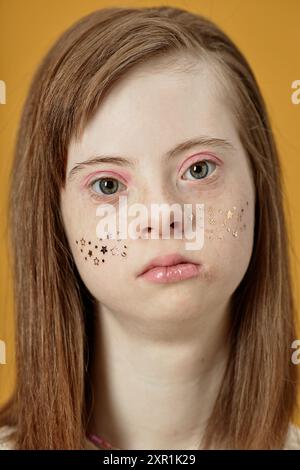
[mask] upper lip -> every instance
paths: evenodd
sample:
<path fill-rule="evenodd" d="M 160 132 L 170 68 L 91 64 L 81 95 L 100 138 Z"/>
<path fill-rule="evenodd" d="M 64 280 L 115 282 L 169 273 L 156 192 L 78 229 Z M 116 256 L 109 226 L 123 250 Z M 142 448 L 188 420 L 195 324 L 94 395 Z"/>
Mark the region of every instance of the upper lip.
<path fill-rule="evenodd" d="M 155 267 L 164 266 L 171 266 L 183 263 L 185 263 L 200 264 L 178 254 L 174 253 L 174 254 L 165 255 L 163 256 L 159 256 L 151 260 L 150 263 L 146 264 L 138 274 L 138 276 L 142 275 L 143 274 L 147 271 Z"/>

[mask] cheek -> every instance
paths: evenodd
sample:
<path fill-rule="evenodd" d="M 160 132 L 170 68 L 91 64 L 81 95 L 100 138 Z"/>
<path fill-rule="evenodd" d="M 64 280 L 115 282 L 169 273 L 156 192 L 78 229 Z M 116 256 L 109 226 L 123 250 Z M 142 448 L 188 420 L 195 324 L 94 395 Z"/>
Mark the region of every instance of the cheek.
<path fill-rule="evenodd" d="M 76 239 L 72 241 L 72 250 L 75 262 L 82 277 L 84 282 L 87 278 L 87 287 L 95 280 L 99 288 L 99 282 L 104 282 L 109 275 L 110 280 L 114 278 L 113 275 L 120 271 L 126 263 L 128 255 L 128 244 L 127 240 L 117 238 L 113 239 L 109 234 L 106 238 L 100 238 L 88 232 L 83 231 L 82 233 L 78 232 Z"/>
<path fill-rule="evenodd" d="M 92 271 L 94 275 L 99 272 L 101 267 L 109 267 L 114 263 L 116 258 L 126 259 L 128 246 L 126 240 L 118 238 L 112 239 L 112 235 L 108 235 L 105 239 L 97 237 L 97 226 L 99 222 L 99 218 L 97 215 L 97 207 L 92 205 L 87 205 L 84 200 L 80 200 L 74 205 L 71 201 L 79 199 L 74 196 L 73 198 L 67 193 L 62 200 L 62 212 L 65 229 L 71 250 L 76 264 L 80 272 Z M 95 272 L 92 268 L 98 268 Z"/>
<path fill-rule="evenodd" d="M 109 236 L 104 239 L 97 236 L 97 225 L 100 218 L 96 216 L 96 207 L 87 207 L 84 203 L 80 202 L 74 205 L 73 201 L 77 198 L 71 198 L 67 193 L 62 199 L 62 203 L 61 207 L 65 230 L 73 257 L 80 276 L 87 289 L 97 298 L 101 290 L 101 286 L 108 289 L 115 283 L 111 282 L 121 276 L 126 279 L 129 254 L 130 253 L 128 240 L 120 239 L 118 237 L 113 239 Z"/>
<path fill-rule="evenodd" d="M 209 205 L 206 207 L 205 214 L 205 231 L 206 239 L 211 240 L 225 240 L 234 239 L 243 241 L 247 236 L 247 234 L 252 232 L 253 224 L 253 211 L 248 199 L 241 203 L 234 202 L 230 205 L 215 206 Z"/>
<path fill-rule="evenodd" d="M 208 265 L 214 268 L 215 275 L 215 281 L 220 284 L 221 289 L 226 289 L 229 294 L 233 292 L 243 278 L 249 264 L 253 248 L 254 228 L 254 203 L 251 198 L 246 198 L 242 200 L 229 201 L 226 205 L 207 205 L 205 212 L 203 256 Z"/>
<path fill-rule="evenodd" d="M 123 292 L 127 284 L 126 280 L 130 282 L 130 274 L 132 247 L 128 241 L 124 239 L 98 238 L 95 236 L 89 236 L 86 232 L 78 233 L 77 237 L 72 242 L 72 253 L 80 276 L 86 287 L 96 300 L 104 303 L 115 304 L 119 293 L 124 298 Z"/>

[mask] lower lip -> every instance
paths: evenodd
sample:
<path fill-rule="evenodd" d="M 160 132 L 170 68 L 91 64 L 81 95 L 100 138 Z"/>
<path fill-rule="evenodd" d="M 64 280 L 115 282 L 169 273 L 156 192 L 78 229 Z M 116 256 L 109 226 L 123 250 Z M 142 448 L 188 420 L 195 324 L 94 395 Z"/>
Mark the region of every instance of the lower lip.
<path fill-rule="evenodd" d="M 161 266 L 155 267 L 147 271 L 139 277 L 141 277 L 151 282 L 158 283 L 166 283 L 175 282 L 195 277 L 199 275 L 200 265 L 189 263 L 184 263 L 171 266 Z"/>

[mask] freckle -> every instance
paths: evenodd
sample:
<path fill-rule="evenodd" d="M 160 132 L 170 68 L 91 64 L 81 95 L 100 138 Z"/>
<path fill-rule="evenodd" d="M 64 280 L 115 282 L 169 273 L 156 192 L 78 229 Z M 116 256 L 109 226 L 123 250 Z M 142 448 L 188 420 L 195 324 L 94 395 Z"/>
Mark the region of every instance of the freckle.
<path fill-rule="evenodd" d="M 78 240 L 76 240 L 76 244 L 78 244 Z"/>
<path fill-rule="evenodd" d="M 124 244 L 124 248 L 127 248 L 126 244 L 125 246 Z"/>
<path fill-rule="evenodd" d="M 247 206 L 249 205 L 248 202 L 249 201 L 246 202 Z"/>
<path fill-rule="evenodd" d="M 246 228 L 246 224 L 244 224 L 243 228 L 244 226 L 244 230 Z"/>
<path fill-rule="evenodd" d="M 89 241 L 88 243 L 90 246 L 91 242 L 91 241 Z"/>
<path fill-rule="evenodd" d="M 81 252 L 83 252 L 83 249 L 80 249 Z"/>
<path fill-rule="evenodd" d="M 241 212 L 244 212 L 244 209 L 242 207 Z"/>
<path fill-rule="evenodd" d="M 85 257 L 85 260 L 87 260 L 87 257 Z"/>
<path fill-rule="evenodd" d="M 103 264 L 105 261 L 103 258 L 102 260 Z"/>
<path fill-rule="evenodd" d="M 95 249 L 99 248 L 97 247 L 99 246 L 95 245 Z"/>

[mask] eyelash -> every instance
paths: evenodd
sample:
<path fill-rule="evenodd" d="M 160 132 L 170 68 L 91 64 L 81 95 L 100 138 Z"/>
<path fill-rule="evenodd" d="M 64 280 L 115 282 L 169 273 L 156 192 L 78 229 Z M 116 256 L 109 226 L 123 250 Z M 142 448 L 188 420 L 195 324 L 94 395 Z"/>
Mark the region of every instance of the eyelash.
<path fill-rule="evenodd" d="M 97 178 L 89 183 L 88 186 L 89 191 L 93 197 L 97 200 L 100 200 L 104 198 L 110 198 L 114 197 L 117 193 L 117 192 L 110 194 L 100 193 L 102 194 L 96 193 L 93 189 L 93 185 L 98 182 L 104 180 L 111 180 L 116 181 L 120 186 L 120 184 L 126 186 L 121 182 L 117 179 L 112 177 L 107 176 L 105 177 Z M 218 165 L 215 161 L 207 159 L 203 160 L 198 160 L 190 164 L 188 168 L 184 171 L 183 175 L 194 166 L 197 165 L 204 163 L 209 163 L 215 165 L 216 168 Z M 197 181 L 211 178 L 211 174 L 209 175 L 199 179 L 195 178 L 194 180 L 183 178 L 184 180 L 193 181 Z"/>

